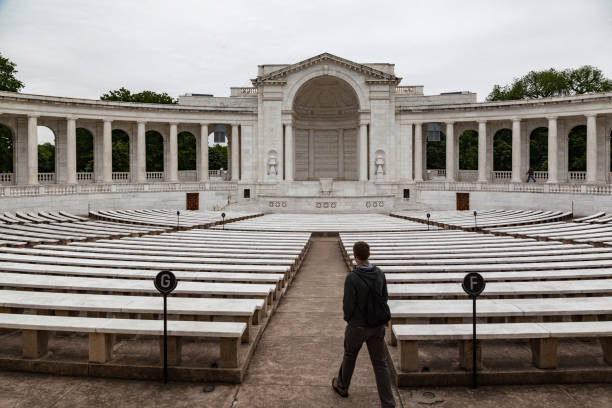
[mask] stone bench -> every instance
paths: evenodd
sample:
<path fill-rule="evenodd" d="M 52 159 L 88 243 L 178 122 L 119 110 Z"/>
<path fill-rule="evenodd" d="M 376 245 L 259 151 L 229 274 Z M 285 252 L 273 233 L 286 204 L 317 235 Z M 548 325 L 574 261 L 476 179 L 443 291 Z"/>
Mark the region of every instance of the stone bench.
<path fill-rule="evenodd" d="M 586 280 L 567 280 L 557 281 L 551 280 L 540 282 L 489 282 L 480 296 L 489 297 L 547 296 L 564 296 L 592 294 L 612 294 L 612 279 L 590 279 Z M 434 298 L 453 297 L 466 297 L 465 293 L 460 285 L 456 283 L 420 283 L 398 284 L 388 283 L 388 289 L 389 297 L 396 298 L 405 298 L 428 297 Z"/>
<path fill-rule="evenodd" d="M 583 279 L 612 278 L 612 269 L 600 268 L 595 268 L 591 269 L 544 270 L 532 271 L 482 272 L 483 277 L 489 282 L 502 281 L 543 281 L 565 279 Z M 454 282 L 459 283 L 463 281 L 465 273 L 385 273 L 387 284 L 396 283 Z"/>
<path fill-rule="evenodd" d="M 0 225 L 0 239 L 3 239 L 7 241 L 12 241 L 32 243 L 39 243 L 43 242 L 48 243 L 57 243 L 61 241 L 59 239 L 39 238 L 27 236 L 19 235 L 15 235 L 13 231 L 4 229 Z"/>
<path fill-rule="evenodd" d="M 612 321 L 598 321 L 594 322 L 568 322 L 477 324 L 478 343 L 477 358 L 477 366 L 482 366 L 482 346 L 484 340 L 531 340 L 532 361 L 535 367 L 542 369 L 549 369 L 556 368 L 558 364 L 557 345 L 558 339 L 565 338 L 598 338 L 601 344 L 604 360 L 612 366 Z M 472 324 L 447 324 L 443 325 L 393 325 L 392 330 L 398 342 L 400 360 L 399 367 L 401 371 L 410 372 L 420 372 L 419 353 L 418 344 L 425 341 L 455 340 L 459 342 L 459 358 L 460 366 L 467 370 L 472 370 L 473 363 L 472 350 Z"/>
<path fill-rule="evenodd" d="M 445 272 L 486 272 L 548 270 L 553 269 L 557 270 L 564 269 L 599 268 L 612 268 L 612 260 L 594 260 L 592 261 L 580 261 L 536 262 L 514 263 L 497 264 L 493 263 L 487 264 L 475 264 L 471 265 L 463 264 L 448 265 L 444 264 L 430 265 L 425 264 L 419 265 L 389 265 L 382 268 L 385 273 L 413 272 L 428 272 L 432 273 Z"/>
<path fill-rule="evenodd" d="M 85 312 L 93 317 L 110 314 L 116 317 L 126 317 L 131 315 L 150 316 L 162 313 L 162 297 L 142 296 L 129 296 L 65 293 L 0 290 L 0 313 L 7 313 L 15 310 L 34 309 L 39 311 L 43 314 L 53 312 L 67 315 L 71 313 Z M 247 323 L 242 339 L 245 343 L 250 341 L 250 328 L 251 324 L 259 325 L 262 318 L 260 311 L 264 305 L 264 299 L 243 299 L 197 298 L 179 297 L 169 296 L 168 301 L 168 314 L 178 316 L 182 319 L 198 319 L 205 316 L 209 319 L 227 319 Z"/>
<path fill-rule="evenodd" d="M 31 315 L 25 314 L 12 314 L 0 313 L 0 329 L 22 330 L 22 354 L 24 358 L 35 359 L 42 357 L 48 352 L 48 344 L 49 332 L 87 333 L 89 337 L 89 361 L 95 363 L 105 363 L 113 359 L 113 336 L 118 334 L 127 335 L 141 335 L 160 336 L 160 360 L 163 364 L 163 320 L 139 320 L 129 319 Z M 222 368 L 235 368 L 239 366 L 239 342 L 247 327 L 246 323 L 185 321 L 169 320 L 167 325 L 168 343 L 168 365 L 181 365 L 181 337 L 190 337 L 207 338 L 219 340 L 219 356 L 218 366 Z"/>
<path fill-rule="evenodd" d="M 206 246 L 181 246 L 181 253 L 209 253 L 220 254 L 217 256 L 232 256 L 248 254 L 248 256 L 257 255 L 273 254 L 294 256 L 302 253 L 303 247 L 296 246 L 295 249 L 270 249 L 265 246 L 241 247 L 222 247 L 216 246 L 212 247 Z M 110 249 L 137 250 L 140 248 L 147 251 L 169 251 L 169 246 L 163 243 L 153 244 L 139 244 L 135 242 L 129 243 L 119 240 L 115 241 L 103 240 L 99 240 L 95 242 L 86 242 L 70 243 L 67 247 L 69 251 L 73 248 L 99 248 Z M 56 245 L 55 248 L 60 248 Z"/>
<path fill-rule="evenodd" d="M 19 288 L 26 289 L 41 289 L 46 290 L 111 294 L 115 292 L 122 294 L 128 293 L 133 294 L 160 295 L 154 286 L 153 280 L 110 278 L 78 277 L 66 276 L 0 272 L 0 286 L 9 289 Z M 196 282 L 190 281 L 179 281 L 173 293 L 176 296 L 196 296 L 242 298 L 260 298 L 266 300 L 261 311 L 266 314 L 267 305 L 272 305 L 276 295 L 276 285 L 264 284 Z"/>

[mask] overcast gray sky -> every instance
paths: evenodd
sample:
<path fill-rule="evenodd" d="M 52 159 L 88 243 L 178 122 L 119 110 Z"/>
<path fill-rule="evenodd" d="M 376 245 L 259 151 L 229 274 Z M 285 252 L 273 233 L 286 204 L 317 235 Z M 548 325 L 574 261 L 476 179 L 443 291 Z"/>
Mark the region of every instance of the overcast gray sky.
<path fill-rule="evenodd" d="M 153 90 L 177 96 L 186 92 L 212 93 L 218 96 L 228 96 L 230 86 L 250 86 L 249 79 L 255 77 L 258 63 L 294 63 L 323 52 L 329 52 L 357 62 L 387 62 L 396 64 L 396 75 L 403 77 L 402 85 L 424 85 L 426 94 L 465 90 L 477 92 L 479 100 L 483 100 L 495 84 L 504 84 L 532 69 L 577 67 L 586 64 L 596 65 L 612 78 L 612 0 L 414 1 L 284 0 L 280 1 L 184 0 L 0 0 L 0 52 L 18 65 L 17 77 L 27 85 L 22 92 L 76 97 L 97 98 L 106 91 L 124 86 L 133 91 Z"/>

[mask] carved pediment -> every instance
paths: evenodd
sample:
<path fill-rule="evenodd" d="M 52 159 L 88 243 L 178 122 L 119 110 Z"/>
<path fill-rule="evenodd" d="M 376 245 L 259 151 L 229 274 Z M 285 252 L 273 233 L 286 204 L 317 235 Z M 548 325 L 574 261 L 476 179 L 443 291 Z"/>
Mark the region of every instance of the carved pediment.
<path fill-rule="evenodd" d="M 368 77 L 368 82 L 383 83 L 391 83 L 397 85 L 402 80 L 399 77 L 368 66 L 344 59 L 329 53 L 324 53 L 305 60 L 285 67 L 250 80 L 255 87 L 263 83 L 270 84 L 284 84 L 288 75 L 305 69 L 313 65 L 330 63 L 339 65 L 349 70 L 358 72 Z"/>

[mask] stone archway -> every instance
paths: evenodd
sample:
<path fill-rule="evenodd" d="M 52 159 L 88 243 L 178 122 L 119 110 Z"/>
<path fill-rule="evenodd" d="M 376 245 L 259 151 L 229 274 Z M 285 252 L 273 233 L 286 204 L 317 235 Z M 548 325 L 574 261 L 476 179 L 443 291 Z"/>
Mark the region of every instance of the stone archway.
<path fill-rule="evenodd" d="M 309 80 L 300 87 L 293 102 L 295 149 L 294 168 L 295 180 L 318 180 L 322 178 L 331 178 L 337 180 L 358 180 L 358 151 L 359 101 L 353 88 L 345 81 L 337 77 L 329 75 L 322 75 Z"/>

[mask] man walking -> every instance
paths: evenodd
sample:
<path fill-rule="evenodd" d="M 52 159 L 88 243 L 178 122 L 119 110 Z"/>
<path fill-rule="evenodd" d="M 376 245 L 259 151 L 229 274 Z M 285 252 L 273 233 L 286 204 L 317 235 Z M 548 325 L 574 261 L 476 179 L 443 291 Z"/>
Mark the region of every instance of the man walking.
<path fill-rule="evenodd" d="M 528 183 L 532 180 L 535 184 L 536 180 L 534 176 L 534 172 L 532 168 L 529 168 L 527 174 L 528 175 L 527 180 L 526 182 Z"/>
<path fill-rule="evenodd" d="M 387 365 L 384 339 L 385 327 L 390 319 L 390 312 L 387 304 L 388 296 L 386 280 L 381 270 L 367 261 L 370 255 L 369 245 L 365 242 L 361 241 L 354 243 L 353 252 L 357 266 L 345 279 L 343 304 L 344 320 L 348 323 L 345 330 L 344 351 L 344 357 L 337 377 L 333 377 L 332 384 L 334 391 L 344 398 L 348 397 L 348 391 L 357 356 L 363 343 L 366 343 L 374 371 L 381 407 L 395 407 L 395 402 L 392 391 L 390 373 Z"/>

